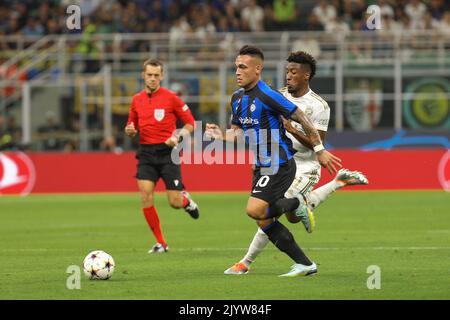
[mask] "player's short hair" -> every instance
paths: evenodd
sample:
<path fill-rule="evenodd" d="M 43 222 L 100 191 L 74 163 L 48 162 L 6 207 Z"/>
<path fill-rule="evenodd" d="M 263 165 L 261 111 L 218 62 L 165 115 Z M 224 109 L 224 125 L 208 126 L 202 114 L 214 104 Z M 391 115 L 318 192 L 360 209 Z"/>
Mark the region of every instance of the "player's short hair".
<path fill-rule="evenodd" d="M 309 81 L 313 78 L 316 72 L 316 61 L 313 56 L 303 51 L 297 51 L 295 52 L 291 52 L 287 60 L 289 62 L 297 63 L 307 67 L 310 74 Z"/>
<path fill-rule="evenodd" d="M 152 66 L 159 67 L 161 68 L 161 72 L 163 72 L 163 64 L 160 60 L 152 58 L 151 59 L 147 59 L 143 64 L 143 68 L 144 72 L 145 70 L 148 65 Z"/>
<path fill-rule="evenodd" d="M 239 51 L 239 55 L 249 55 L 253 57 L 259 57 L 263 62 L 264 60 L 264 55 L 261 49 L 258 48 L 254 46 L 248 45 L 244 45 Z"/>

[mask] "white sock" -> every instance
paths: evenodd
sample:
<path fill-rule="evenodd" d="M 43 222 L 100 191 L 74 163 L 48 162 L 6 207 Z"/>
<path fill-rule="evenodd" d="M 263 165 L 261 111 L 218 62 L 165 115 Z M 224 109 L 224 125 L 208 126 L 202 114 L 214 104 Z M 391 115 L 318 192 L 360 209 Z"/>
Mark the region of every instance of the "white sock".
<path fill-rule="evenodd" d="M 266 233 L 260 228 L 259 227 L 252 241 L 246 254 L 242 260 L 240 262 L 245 264 L 248 268 L 252 262 L 253 263 L 256 258 L 259 254 L 266 246 L 269 242 L 269 239 Z"/>
<path fill-rule="evenodd" d="M 315 209 L 323 202 L 329 197 L 329 195 L 335 191 L 343 186 L 342 183 L 340 183 L 334 180 L 333 180 L 328 183 L 324 185 L 305 195 L 310 206 L 314 209 Z"/>

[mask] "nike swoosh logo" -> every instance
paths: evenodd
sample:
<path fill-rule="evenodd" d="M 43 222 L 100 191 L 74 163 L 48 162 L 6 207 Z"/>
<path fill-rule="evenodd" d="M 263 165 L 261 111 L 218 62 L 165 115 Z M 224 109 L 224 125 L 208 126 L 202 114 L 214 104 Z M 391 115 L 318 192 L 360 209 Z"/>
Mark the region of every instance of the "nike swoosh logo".
<path fill-rule="evenodd" d="M 252 190 L 252 194 L 253 193 L 263 192 L 261 190 L 257 191 L 259 190 Z"/>

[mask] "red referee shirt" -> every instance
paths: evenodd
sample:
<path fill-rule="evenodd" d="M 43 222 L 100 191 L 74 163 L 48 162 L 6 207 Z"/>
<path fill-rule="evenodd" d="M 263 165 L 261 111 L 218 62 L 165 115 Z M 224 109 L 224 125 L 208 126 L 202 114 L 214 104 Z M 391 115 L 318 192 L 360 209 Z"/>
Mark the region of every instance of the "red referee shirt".
<path fill-rule="evenodd" d="M 161 87 L 155 92 L 149 95 L 145 89 L 133 96 L 128 121 L 129 125 L 132 121 L 136 129 L 140 134 L 140 144 L 157 144 L 164 143 L 172 134 L 176 128 L 176 122 L 178 117 L 184 124 L 190 124 L 194 126 L 194 119 L 188 106 L 173 92 L 165 88 Z"/>

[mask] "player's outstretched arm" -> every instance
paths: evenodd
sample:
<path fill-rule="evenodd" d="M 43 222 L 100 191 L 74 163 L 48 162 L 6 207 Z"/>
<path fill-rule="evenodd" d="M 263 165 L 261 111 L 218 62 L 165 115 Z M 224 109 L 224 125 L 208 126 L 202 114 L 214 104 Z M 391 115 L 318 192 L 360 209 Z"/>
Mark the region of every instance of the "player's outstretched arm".
<path fill-rule="evenodd" d="M 227 129 L 224 133 L 222 130 L 219 126 L 215 124 L 211 124 L 207 123 L 205 132 L 207 137 L 214 139 L 217 139 L 226 141 L 231 142 L 235 142 L 237 138 L 242 137 L 243 135 L 243 131 L 239 126 L 235 125 L 232 124 L 230 129 Z"/>
<path fill-rule="evenodd" d="M 303 111 L 302 111 L 298 108 L 296 108 L 295 112 L 291 115 L 291 119 L 301 124 L 306 134 L 306 135 L 310 140 L 313 147 L 317 146 L 322 145 L 322 142 L 319 134 L 317 130 L 313 125 L 312 123 L 307 117 Z"/>
<path fill-rule="evenodd" d="M 312 150 L 314 150 L 313 145 L 310 139 L 301 131 L 300 131 L 294 127 L 291 123 L 291 121 L 286 119 L 282 116 L 281 115 L 282 122 L 283 120 L 283 125 L 287 132 L 288 132 L 297 140 L 303 145 Z M 318 130 L 319 135 L 323 145 L 324 141 L 325 143 L 326 135 L 326 131 Z"/>
<path fill-rule="evenodd" d="M 314 151 L 316 152 L 317 158 L 322 167 L 326 168 L 329 173 L 332 174 L 336 173 L 341 166 L 342 168 L 341 159 L 335 156 L 326 150 L 323 145 L 319 134 L 317 130 L 303 112 L 302 112 L 298 107 L 295 112 L 291 115 L 291 119 L 301 124 L 307 136 L 310 140 Z"/>

